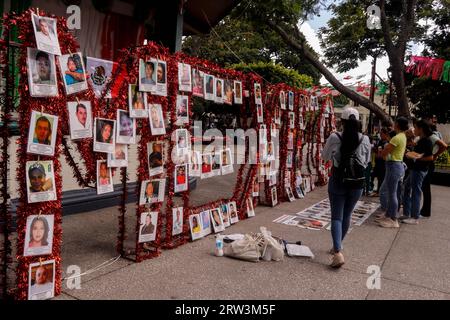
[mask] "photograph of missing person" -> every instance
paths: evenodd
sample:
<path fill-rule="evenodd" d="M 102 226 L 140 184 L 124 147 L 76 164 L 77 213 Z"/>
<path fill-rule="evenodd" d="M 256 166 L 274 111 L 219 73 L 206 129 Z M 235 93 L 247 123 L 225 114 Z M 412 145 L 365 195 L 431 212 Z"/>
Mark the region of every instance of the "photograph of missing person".
<path fill-rule="evenodd" d="M 160 141 L 153 141 L 148 143 L 147 146 L 148 161 L 149 169 L 149 176 L 155 176 L 163 173 L 164 171 L 164 151 L 165 145 L 164 141 L 158 140 Z"/>
<path fill-rule="evenodd" d="M 113 167 L 117 168 L 124 167 L 128 167 L 128 145 L 124 144 L 116 144 L 115 147 L 115 152 L 111 154 L 108 154 L 107 159 L 108 163 L 108 167 Z"/>
<path fill-rule="evenodd" d="M 212 173 L 213 176 L 220 175 L 221 171 L 221 166 L 222 150 L 218 150 L 218 151 L 213 150 L 211 154 L 212 158 L 212 163 L 211 167 Z"/>
<path fill-rule="evenodd" d="M 232 81 L 227 79 L 227 80 L 224 81 L 224 98 L 223 102 L 226 104 L 231 105 L 233 104 L 233 94 Z"/>
<path fill-rule="evenodd" d="M 276 172 L 272 172 L 269 176 L 269 186 L 273 186 L 276 185 L 277 181 L 277 174 Z"/>
<path fill-rule="evenodd" d="M 188 154 L 190 145 L 189 142 L 189 138 L 188 131 L 185 129 L 177 129 L 175 133 L 176 143 L 176 147 L 177 155 L 180 156 Z"/>
<path fill-rule="evenodd" d="M 256 105 L 257 113 L 257 122 L 259 123 L 263 123 L 264 121 L 263 112 L 263 108 L 262 104 L 258 104 Z"/>
<path fill-rule="evenodd" d="M 203 231 L 201 225 L 200 219 L 200 215 L 198 214 L 194 214 L 190 216 L 189 217 L 189 223 L 190 227 L 191 235 L 192 240 L 196 240 L 203 237 Z M 209 214 L 208 210 L 207 213 Z"/>
<path fill-rule="evenodd" d="M 279 107 L 275 107 L 274 114 L 274 123 L 280 125 L 281 123 L 281 111 Z"/>
<path fill-rule="evenodd" d="M 225 226 L 223 220 L 222 214 L 220 208 L 214 208 L 216 209 L 212 209 L 210 213 L 214 232 L 215 233 L 221 232 L 225 230 Z"/>
<path fill-rule="evenodd" d="M 86 73 L 83 62 L 82 53 L 78 51 L 77 53 L 69 54 L 58 56 L 58 60 L 61 72 L 62 77 L 65 85 L 65 90 L 67 95 L 83 91 L 88 89 L 86 78 Z"/>
<path fill-rule="evenodd" d="M 205 100 L 215 101 L 215 88 L 216 90 L 215 81 L 215 77 L 211 75 L 205 74 L 204 75 L 204 96 Z"/>
<path fill-rule="evenodd" d="M 157 62 L 156 75 L 156 91 L 153 92 L 153 94 L 161 96 L 167 96 L 167 65 L 165 61 L 158 60 Z"/>
<path fill-rule="evenodd" d="M 67 103 L 68 107 L 69 117 L 69 125 L 70 129 L 71 139 L 75 140 L 79 139 L 90 138 L 92 137 L 92 116 L 91 101 L 72 101 Z"/>
<path fill-rule="evenodd" d="M 146 92 L 151 92 L 153 93 L 156 89 L 156 74 L 155 70 L 157 69 L 157 60 L 154 59 L 150 59 L 146 61 L 142 60 L 144 59 L 139 59 L 139 91 Z"/>
<path fill-rule="evenodd" d="M 58 92 L 55 60 L 55 56 L 46 52 L 38 50 L 34 48 L 27 48 L 27 61 L 28 81 L 31 97 L 45 97 L 58 96 Z"/>
<path fill-rule="evenodd" d="M 224 102 L 224 81 L 225 80 L 216 78 L 215 81 L 215 102 L 221 104 Z"/>
<path fill-rule="evenodd" d="M 41 155 L 53 156 L 55 147 L 58 124 L 58 116 L 56 116 L 36 111 L 32 111 L 30 121 L 28 137 L 27 152 L 30 153 Z"/>
<path fill-rule="evenodd" d="M 222 150 L 222 163 L 221 165 L 222 175 L 229 174 L 233 172 L 233 160 L 232 156 L 231 151 L 229 148 Z"/>
<path fill-rule="evenodd" d="M 277 190 L 276 186 L 275 186 L 271 188 L 271 203 L 272 207 L 278 204 L 277 194 Z"/>
<path fill-rule="evenodd" d="M 192 71 L 192 90 L 193 96 L 202 97 L 204 97 L 204 74 L 202 71 L 193 68 Z"/>
<path fill-rule="evenodd" d="M 180 126 L 181 125 L 190 123 L 189 122 L 189 96 L 179 95 L 177 96 L 176 109 L 176 115 L 177 119 L 176 121 L 176 125 Z"/>
<path fill-rule="evenodd" d="M 191 151 L 189 163 L 190 166 L 189 175 L 195 177 L 200 177 L 202 173 L 201 163 L 202 161 L 201 157 L 201 153 L 197 151 Z"/>
<path fill-rule="evenodd" d="M 202 154 L 202 160 L 201 175 L 201 179 L 208 178 L 212 176 L 212 155 L 210 154 Z"/>
<path fill-rule="evenodd" d="M 295 127 L 295 114 L 294 112 L 290 112 L 288 113 L 289 119 L 289 125 L 290 129 L 294 129 Z"/>
<path fill-rule="evenodd" d="M 107 162 L 106 160 L 97 160 L 97 194 L 103 194 L 107 193 L 112 192 L 114 191 L 111 168 L 108 167 Z"/>
<path fill-rule="evenodd" d="M 267 128 L 265 124 L 261 124 L 258 131 L 259 138 L 259 142 L 260 144 L 264 144 L 267 143 Z"/>
<path fill-rule="evenodd" d="M 287 149 L 289 150 L 293 150 L 293 143 L 294 137 L 293 132 L 289 131 L 288 134 L 288 138 Z"/>
<path fill-rule="evenodd" d="M 286 167 L 289 169 L 291 169 L 293 164 L 293 151 L 288 151 L 287 154 L 286 163 Z"/>
<path fill-rule="evenodd" d="M 134 84 L 129 84 L 128 94 L 129 104 L 129 110 L 131 118 L 149 118 L 147 99 L 147 93 L 138 90 L 138 87 Z"/>
<path fill-rule="evenodd" d="M 153 241 L 156 239 L 156 235 L 158 222 L 158 212 L 142 212 L 140 216 L 140 222 L 139 237 L 138 242 L 140 243 L 144 243 Z"/>
<path fill-rule="evenodd" d="M 240 81 L 234 81 L 234 103 L 237 104 L 242 104 L 242 82 Z"/>
<path fill-rule="evenodd" d="M 275 137 L 274 138 L 278 136 L 278 131 L 279 131 L 276 124 L 275 123 L 271 123 L 270 128 L 271 137 Z"/>
<path fill-rule="evenodd" d="M 305 126 L 303 118 L 303 116 L 300 112 L 299 119 L 299 129 L 301 130 L 305 130 Z"/>
<path fill-rule="evenodd" d="M 190 64 L 178 63 L 178 75 L 179 87 L 179 91 L 186 92 L 191 92 L 192 90 L 191 72 L 191 68 Z"/>
<path fill-rule="evenodd" d="M 183 231 L 183 212 L 184 208 L 182 207 L 178 207 L 176 208 L 172 208 L 172 236 L 178 235 L 182 233 Z"/>
<path fill-rule="evenodd" d="M 162 107 L 161 104 L 150 104 L 148 113 L 149 111 L 148 117 L 149 115 L 149 121 L 152 135 L 162 135 L 166 134 L 165 126 L 164 123 L 164 119 L 162 111 Z"/>
<path fill-rule="evenodd" d="M 239 220 L 238 213 L 237 209 L 236 202 L 232 201 L 234 202 L 229 202 L 228 204 L 230 219 L 231 224 L 234 224 L 238 222 Z"/>
<path fill-rule="evenodd" d="M 220 205 L 221 212 L 224 226 L 226 227 L 230 227 L 231 225 L 229 211 L 228 204 L 224 203 Z"/>
<path fill-rule="evenodd" d="M 97 98 L 100 98 L 106 89 L 107 84 L 111 81 L 113 73 L 118 68 L 118 64 L 112 61 L 94 58 L 92 57 L 86 57 L 86 69 L 89 76 L 88 80 L 91 84 L 93 88 L 94 93 Z M 111 93 L 111 89 L 105 93 L 105 98 L 115 98 L 116 96 L 113 91 L 113 96 Z"/>
<path fill-rule="evenodd" d="M 282 110 L 286 110 L 286 96 L 285 91 L 280 91 L 279 99 L 280 101 L 280 106 Z"/>
<path fill-rule="evenodd" d="M 94 152 L 111 153 L 115 152 L 114 144 L 115 146 L 115 133 L 116 121 L 114 120 L 99 118 L 94 118 Z"/>
<path fill-rule="evenodd" d="M 275 151 L 274 142 L 269 142 L 267 145 L 267 150 L 266 159 L 267 161 L 271 161 L 275 160 Z"/>
<path fill-rule="evenodd" d="M 255 215 L 255 213 L 253 203 L 253 198 L 251 197 L 246 200 L 246 208 L 247 216 L 248 218 L 256 216 Z"/>
<path fill-rule="evenodd" d="M 54 219 L 54 215 L 31 215 L 27 217 L 26 228 L 26 232 L 24 246 L 24 256 L 29 256 L 48 255 L 52 253 Z"/>
<path fill-rule="evenodd" d="M 121 144 L 136 144 L 136 123 L 135 119 L 131 118 L 129 112 L 125 110 L 117 109 L 117 123 L 118 127 L 117 132 L 116 143 Z"/>
<path fill-rule="evenodd" d="M 259 190 L 260 188 L 259 183 L 256 178 L 252 186 L 252 196 L 254 197 L 259 196 Z"/>
<path fill-rule="evenodd" d="M 288 93 L 288 106 L 289 110 L 291 110 L 292 112 L 294 105 L 294 92 L 290 91 Z"/>
<path fill-rule="evenodd" d="M 188 190 L 188 174 L 187 176 L 188 170 L 188 164 L 184 164 L 180 165 L 176 165 L 175 167 L 174 182 L 174 192 L 176 193 L 186 191 Z"/>
<path fill-rule="evenodd" d="M 286 193 L 290 202 L 296 201 L 295 200 L 295 199 L 294 195 L 290 186 L 287 186 L 286 189 Z"/>
<path fill-rule="evenodd" d="M 34 263 L 29 264 L 28 284 L 28 300 L 43 300 L 50 299 L 54 297 L 55 287 L 55 260 L 50 260 Z"/>
<path fill-rule="evenodd" d="M 254 86 L 255 104 L 262 104 L 262 96 L 261 85 L 259 83 L 255 83 Z"/>
<path fill-rule="evenodd" d="M 212 232 L 210 214 L 210 210 L 208 210 L 200 212 L 200 221 L 202 232 L 202 236 L 205 236 L 211 233 Z"/>
<path fill-rule="evenodd" d="M 26 164 L 27 197 L 29 203 L 34 203 L 41 202 L 52 201 L 57 199 L 55 186 L 55 181 L 54 170 L 52 161 L 27 161 Z"/>
<path fill-rule="evenodd" d="M 315 111 L 319 109 L 318 98 L 317 96 L 311 96 L 310 103 L 312 112 L 313 111 Z"/>
<path fill-rule="evenodd" d="M 151 180 L 146 180 L 142 181 L 141 188 L 140 196 L 139 205 L 142 205 L 156 203 L 164 201 L 165 187 L 166 181 L 165 179 L 155 179 Z"/>
<path fill-rule="evenodd" d="M 46 17 L 42 17 L 32 13 L 31 18 L 35 36 L 37 48 L 42 51 L 56 55 L 61 55 L 61 52 L 57 34 L 57 20 L 53 18 Z"/>

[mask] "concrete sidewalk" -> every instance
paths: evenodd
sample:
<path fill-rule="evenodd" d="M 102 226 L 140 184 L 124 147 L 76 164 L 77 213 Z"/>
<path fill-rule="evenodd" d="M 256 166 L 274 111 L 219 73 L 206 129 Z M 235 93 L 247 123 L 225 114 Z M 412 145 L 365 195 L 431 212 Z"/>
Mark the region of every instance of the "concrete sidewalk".
<path fill-rule="evenodd" d="M 354 227 L 344 242 L 346 263 L 340 270 L 331 270 L 328 266 L 331 258 L 327 253 L 331 246 L 331 236 L 328 230 L 315 231 L 273 223 L 274 219 L 284 214 L 293 214 L 327 197 L 326 188 L 318 188 L 304 199 L 282 204 L 274 208 L 261 206 L 256 208 L 256 217 L 243 221 L 227 229 L 225 233 L 241 233 L 258 232 L 260 226 L 266 226 L 275 235 L 290 241 L 300 240 L 314 252 L 316 258 L 312 260 L 286 257 L 284 261 L 251 263 L 213 255 L 214 247 L 214 236 L 209 236 L 173 250 L 164 251 L 160 257 L 140 263 L 134 263 L 125 259 L 120 259 L 112 265 L 95 273 L 82 277 L 81 290 L 68 290 L 64 284 L 63 294 L 56 299 L 294 299 L 450 299 L 450 215 L 448 203 L 450 187 L 433 186 L 433 211 L 431 219 L 421 220 L 419 225 L 401 225 L 401 229 L 386 229 L 378 227 L 371 216 L 361 227 Z M 82 272 L 116 256 L 115 249 L 117 230 L 117 209 L 113 208 L 65 217 L 63 224 L 64 231 L 62 253 L 64 269 L 73 264 L 81 266 Z M 366 272 L 369 265 L 381 266 L 381 289 L 369 290 L 366 285 L 369 276 Z M 129 215 L 134 216 L 134 208 L 130 205 Z"/>

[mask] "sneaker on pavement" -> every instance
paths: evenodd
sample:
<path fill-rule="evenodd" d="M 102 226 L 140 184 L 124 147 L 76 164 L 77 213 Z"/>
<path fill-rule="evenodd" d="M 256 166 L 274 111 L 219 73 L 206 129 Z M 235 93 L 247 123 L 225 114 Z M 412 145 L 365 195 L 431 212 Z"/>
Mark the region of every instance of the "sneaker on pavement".
<path fill-rule="evenodd" d="M 386 218 L 379 220 L 378 222 L 381 227 L 388 228 L 399 228 L 399 225 L 397 220 L 393 220 L 390 218 L 386 217 Z"/>
<path fill-rule="evenodd" d="M 333 268 L 339 268 L 345 263 L 343 254 L 340 252 L 336 253 L 334 253 L 331 264 L 329 265 Z"/>
<path fill-rule="evenodd" d="M 411 219 L 410 218 L 409 216 L 402 215 L 402 216 L 398 218 L 398 219 L 402 221 L 407 219 Z"/>
<path fill-rule="evenodd" d="M 419 218 L 422 219 L 430 219 L 430 216 L 424 216 L 420 215 Z"/>
<path fill-rule="evenodd" d="M 418 219 L 410 218 L 402 220 L 402 223 L 414 225 L 417 225 L 418 223 Z"/>

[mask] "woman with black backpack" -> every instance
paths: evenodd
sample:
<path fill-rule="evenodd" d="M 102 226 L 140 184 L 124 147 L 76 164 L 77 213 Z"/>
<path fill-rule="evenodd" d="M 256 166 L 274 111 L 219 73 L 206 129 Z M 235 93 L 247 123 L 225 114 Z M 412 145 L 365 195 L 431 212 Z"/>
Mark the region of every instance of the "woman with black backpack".
<path fill-rule="evenodd" d="M 362 195 L 365 181 L 365 169 L 370 161 L 371 145 L 368 137 L 361 133 L 361 124 L 359 121 L 359 113 L 356 109 L 348 107 L 343 110 L 341 117 L 343 132 L 337 132 L 330 135 L 322 152 L 322 156 L 325 161 L 332 160 L 333 164 L 332 174 L 329 182 L 328 189 L 329 197 L 331 208 L 331 231 L 333 242 L 333 247 L 330 252 L 333 256 L 331 267 L 338 268 L 344 264 L 344 257 L 342 253 L 342 242 L 349 228 L 352 213 L 357 202 Z"/>

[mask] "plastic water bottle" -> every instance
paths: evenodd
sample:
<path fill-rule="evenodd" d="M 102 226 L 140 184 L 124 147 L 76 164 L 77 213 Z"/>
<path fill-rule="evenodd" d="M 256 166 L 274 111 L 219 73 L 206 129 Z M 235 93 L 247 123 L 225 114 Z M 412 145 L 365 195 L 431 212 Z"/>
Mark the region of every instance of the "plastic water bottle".
<path fill-rule="evenodd" d="M 220 234 L 216 236 L 216 242 L 215 251 L 215 255 L 220 257 L 223 256 L 223 240 L 221 235 Z"/>

